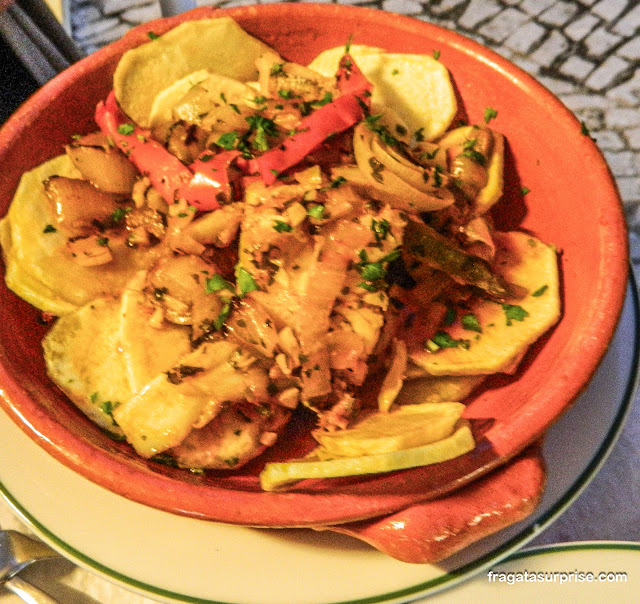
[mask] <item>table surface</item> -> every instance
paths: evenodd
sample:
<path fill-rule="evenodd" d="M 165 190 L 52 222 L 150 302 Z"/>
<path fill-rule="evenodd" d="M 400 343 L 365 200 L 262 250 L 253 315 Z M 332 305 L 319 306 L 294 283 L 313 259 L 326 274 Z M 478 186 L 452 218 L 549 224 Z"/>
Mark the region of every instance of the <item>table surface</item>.
<path fill-rule="evenodd" d="M 343 0 L 343 4 L 360 4 L 411 16 L 453 29 L 486 45 L 533 75 L 559 97 L 588 128 L 603 152 L 616 179 L 627 214 L 632 264 L 635 272 L 640 266 L 640 35 L 640 3 L 634 0 L 443 0 L 428 2 L 413 0 Z M 574 541 L 609 540 L 640 542 L 640 403 L 636 399 L 618 442 L 596 477 L 565 514 L 529 545 L 541 545 Z M 77 42 L 88 54 L 120 37 L 133 26 L 160 16 L 160 2 L 144 0 L 50 0 Z M 73 597 L 66 590 L 64 602 L 75 604 L 151 604 L 152 600 L 128 592 L 80 569 L 62 568 L 58 580 L 79 590 Z M 12 63 L 9 50 L 0 41 L 0 122 L 7 118 L 8 111 L 36 88 L 21 67 Z M 0 501 L 0 524 L 3 528 L 21 526 L 5 502 Z M 0 604 L 17 602 L 14 596 L 0 592 Z M 245 0 L 217 3 L 223 7 L 253 3 Z M 40 576 L 33 574 L 32 579 L 45 587 Z"/>

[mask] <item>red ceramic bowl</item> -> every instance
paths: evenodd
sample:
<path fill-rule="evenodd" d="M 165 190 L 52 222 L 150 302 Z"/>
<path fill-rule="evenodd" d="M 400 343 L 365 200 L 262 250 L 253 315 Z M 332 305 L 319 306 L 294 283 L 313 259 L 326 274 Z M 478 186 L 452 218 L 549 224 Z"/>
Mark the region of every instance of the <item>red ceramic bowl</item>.
<path fill-rule="evenodd" d="M 216 15 L 231 15 L 250 33 L 277 49 L 284 57 L 306 64 L 321 50 L 344 44 L 351 35 L 356 43 L 374 45 L 394 51 L 432 54 L 435 49 L 451 72 L 464 112 L 471 123 L 482 122 L 485 107 L 491 106 L 499 112 L 492 125 L 507 136 L 505 203 L 498 204 L 495 215 L 499 227 L 525 229 L 559 248 L 564 302 L 562 320 L 527 356 L 517 376 L 498 380 L 470 400 L 467 415 L 472 421 L 479 444 L 473 452 L 444 464 L 355 480 L 316 482 L 303 491 L 261 493 L 257 478 L 261 460 L 239 473 L 196 475 L 142 460 L 126 444 L 114 442 L 81 415 L 46 377 L 39 343 L 45 328 L 38 324 L 38 313 L 2 286 L 0 313 L 0 379 L 3 408 L 32 438 L 69 467 L 108 489 L 139 502 L 173 512 L 225 522 L 267 526 L 312 526 L 380 516 L 451 491 L 511 459 L 544 433 L 587 385 L 612 337 L 625 295 L 628 259 L 626 228 L 617 189 L 599 151 L 569 111 L 549 92 L 521 70 L 481 46 L 454 33 L 423 22 L 378 11 L 343 6 L 288 3 L 223 10 L 204 9 L 139 27 L 126 37 L 73 66 L 30 98 L 0 131 L 0 212 L 5 213 L 22 172 L 57 154 L 74 133 L 94 131 L 92 117 L 96 103 L 107 96 L 116 64 L 123 51 L 148 40 L 147 31 L 162 33 L 184 20 Z M 276 446 L 268 456 L 279 458 L 292 453 Z M 521 187 L 531 189 L 524 204 Z M 290 442 L 297 443 L 292 430 Z"/>

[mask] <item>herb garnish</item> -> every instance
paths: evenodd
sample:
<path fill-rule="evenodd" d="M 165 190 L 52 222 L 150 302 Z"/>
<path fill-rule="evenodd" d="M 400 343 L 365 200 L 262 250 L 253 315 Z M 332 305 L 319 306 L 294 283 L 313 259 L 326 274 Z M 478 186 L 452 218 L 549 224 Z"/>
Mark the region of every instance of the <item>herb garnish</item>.
<path fill-rule="evenodd" d="M 524 308 L 518 305 L 514 305 L 506 303 L 502 303 L 502 307 L 504 311 L 506 319 L 506 324 L 511 327 L 513 320 L 519 321 L 523 321 L 529 314 Z"/>
<path fill-rule="evenodd" d="M 215 273 L 213 276 L 209 277 L 205 280 L 205 289 L 207 293 L 213 293 L 218 292 L 222 290 L 228 290 L 232 292 L 234 291 L 233 285 L 218 273 Z"/>
<path fill-rule="evenodd" d="M 461 316 L 461 321 L 462 325 L 465 330 L 479 332 L 477 333 L 482 333 L 482 328 L 478 319 L 477 316 L 472 313 L 467 313 Z"/>
<path fill-rule="evenodd" d="M 285 222 L 280 220 L 276 220 L 274 226 L 273 225 L 274 230 L 280 233 L 286 232 L 290 232 L 293 230 L 293 226 Z"/>
<path fill-rule="evenodd" d="M 487 107 L 484 112 L 484 120 L 487 125 L 492 119 L 493 119 L 497 117 L 498 113 L 496 110 L 490 107 Z"/>
<path fill-rule="evenodd" d="M 240 266 L 238 266 L 236 272 L 236 278 L 238 287 L 240 291 L 240 295 L 243 296 L 253 291 L 258 290 L 258 286 L 255 280 L 247 270 Z"/>

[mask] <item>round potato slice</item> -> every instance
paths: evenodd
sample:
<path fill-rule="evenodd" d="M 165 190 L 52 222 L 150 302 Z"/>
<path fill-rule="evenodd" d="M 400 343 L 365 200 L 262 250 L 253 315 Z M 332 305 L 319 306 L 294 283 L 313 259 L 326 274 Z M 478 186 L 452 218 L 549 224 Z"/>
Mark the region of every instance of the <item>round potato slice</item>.
<path fill-rule="evenodd" d="M 256 95 L 256 91 L 244 83 L 232 78 L 204 70 L 199 70 L 180 79 L 159 93 L 153 101 L 149 118 L 149 124 L 152 129 L 172 121 L 174 117 L 174 109 L 195 86 L 199 86 L 206 91 L 208 97 L 219 104 L 238 105 L 247 105 Z M 190 116 L 176 116 L 184 119 Z M 196 121 L 191 118 L 186 121 Z"/>
<path fill-rule="evenodd" d="M 351 55 L 362 72 L 374 86 L 371 99 L 372 113 L 384 113 L 387 106 L 396 113 L 412 134 L 419 132 L 423 140 L 434 140 L 446 131 L 457 111 L 457 102 L 448 71 L 444 65 L 430 55 L 387 53 L 378 48 L 354 45 L 350 49 Z M 340 58 L 344 52 L 344 47 L 337 47 L 323 52 L 310 63 L 309 67 L 327 76 L 334 75 Z"/>
<path fill-rule="evenodd" d="M 109 246 L 114 259 L 107 264 L 94 267 L 80 266 L 65 250 L 67 239 L 65 234 L 51 227 L 55 224 L 55 218 L 44 192 L 43 181 L 54 174 L 77 179 L 79 174 L 66 155 L 53 159 L 24 174 L 21 180 L 8 213 L 10 228 L 11 252 L 8 256 L 8 272 L 11 276 L 9 286 L 17 293 L 27 289 L 38 293 L 32 297 L 33 302 L 39 309 L 56 314 L 80 307 L 96 298 L 119 293 L 134 273 L 152 262 L 154 251 L 138 251 L 126 246 L 124 241 L 110 241 Z"/>
<path fill-rule="evenodd" d="M 450 436 L 465 407 L 462 403 L 453 402 L 406 405 L 388 413 L 382 412 L 373 413 L 350 428 L 332 432 L 316 431 L 313 435 L 330 457 L 354 457 L 392 452 L 428 444 Z"/>
<path fill-rule="evenodd" d="M 112 412 L 132 395 L 126 375 L 123 358 L 119 350 L 118 326 L 119 322 L 119 301 L 114 298 L 99 298 L 77 310 L 58 319 L 42 342 L 47 371 L 50 377 L 81 411 L 97 424 L 109 432 L 120 435 L 121 431 L 113 419 Z"/>
<path fill-rule="evenodd" d="M 142 290 L 145 283 L 146 271 L 141 271 L 128 284 L 121 298 L 119 329 L 120 344 L 128 379 L 133 392 L 137 392 L 159 375 L 175 366 L 179 359 L 190 351 L 189 327 L 175 325 L 165 321 L 158 327 L 152 326 L 151 319 L 154 309 L 146 300 Z"/>
<path fill-rule="evenodd" d="M 514 366 L 526 349 L 558 321 L 561 313 L 560 289 L 556 250 L 528 234 L 521 232 L 495 233 L 495 240 L 498 249 L 494 267 L 506 281 L 522 288 L 529 293 L 521 299 L 513 299 L 503 303 L 480 299 L 470 305 L 469 315 L 475 318 L 465 326 L 462 320 L 440 332 L 440 337 L 409 350 L 409 358 L 428 374 L 436 376 L 484 375 L 499 372 L 513 372 Z"/>
<path fill-rule="evenodd" d="M 0 245 L 6 269 L 5 274 L 6 286 L 20 297 L 39 309 L 57 316 L 73 311 L 77 307 L 66 301 L 26 271 L 14 257 L 12 250 L 11 233 L 11 226 L 9 218 L 5 216 L 0 222 Z"/>
<path fill-rule="evenodd" d="M 124 112 L 141 126 L 148 126 L 153 103 L 159 93 L 173 83 L 196 71 L 205 70 L 242 81 L 255 80 L 257 76 L 256 59 L 267 52 L 274 53 L 269 47 L 247 33 L 232 18 L 224 17 L 189 21 L 185 22 L 159 37 L 126 52 L 119 62 L 114 75 L 114 91 L 117 99 Z"/>

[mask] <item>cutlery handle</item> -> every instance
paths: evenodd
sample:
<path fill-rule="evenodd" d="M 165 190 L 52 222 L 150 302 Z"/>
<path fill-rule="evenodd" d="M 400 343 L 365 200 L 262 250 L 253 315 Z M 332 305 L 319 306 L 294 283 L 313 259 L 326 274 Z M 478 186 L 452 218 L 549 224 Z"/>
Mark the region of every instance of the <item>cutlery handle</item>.
<path fill-rule="evenodd" d="M 25 581 L 17 576 L 15 576 L 1 584 L 8 590 L 18 596 L 27 604 L 60 604 L 41 590 L 33 585 Z"/>

